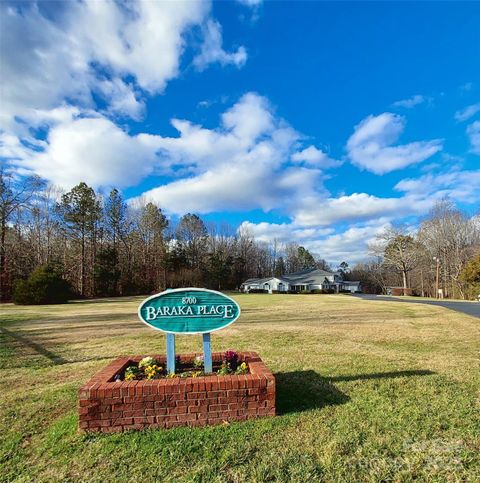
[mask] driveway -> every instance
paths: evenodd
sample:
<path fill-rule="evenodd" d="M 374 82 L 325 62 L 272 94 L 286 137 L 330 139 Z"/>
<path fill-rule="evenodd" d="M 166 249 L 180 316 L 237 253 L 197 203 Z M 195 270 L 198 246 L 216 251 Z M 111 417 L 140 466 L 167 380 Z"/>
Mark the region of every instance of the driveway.
<path fill-rule="evenodd" d="M 411 298 L 405 299 L 400 297 L 382 296 L 367 294 L 353 294 L 353 296 L 367 300 L 411 303 L 415 303 L 440 306 L 459 312 L 472 316 L 480 318 L 480 303 L 476 302 L 450 301 L 444 301 L 420 299 L 416 300 Z"/>

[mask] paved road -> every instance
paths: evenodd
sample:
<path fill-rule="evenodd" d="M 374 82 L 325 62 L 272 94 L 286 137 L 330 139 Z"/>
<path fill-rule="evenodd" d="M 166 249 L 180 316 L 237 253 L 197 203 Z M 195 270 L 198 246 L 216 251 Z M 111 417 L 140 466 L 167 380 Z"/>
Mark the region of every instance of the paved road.
<path fill-rule="evenodd" d="M 366 294 L 355 294 L 352 296 L 368 300 L 413 303 L 417 303 L 431 305 L 437 305 L 472 316 L 480 318 L 480 303 L 476 302 L 448 301 L 443 301 L 419 299 L 417 300 L 409 298 L 410 299 L 403 299 L 399 297 L 385 296 L 381 296 Z"/>

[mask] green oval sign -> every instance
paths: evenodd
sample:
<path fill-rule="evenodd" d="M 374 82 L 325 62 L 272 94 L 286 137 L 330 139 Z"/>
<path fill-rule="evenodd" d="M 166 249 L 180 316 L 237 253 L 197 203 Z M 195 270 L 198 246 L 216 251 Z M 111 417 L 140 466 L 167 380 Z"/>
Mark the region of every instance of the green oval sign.
<path fill-rule="evenodd" d="M 233 323 L 240 315 L 240 307 L 233 299 L 217 291 L 195 288 L 184 288 L 165 291 L 150 297 L 142 302 L 138 310 L 140 320 L 155 329 L 174 334 L 195 334 L 212 332 L 223 328 Z"/>

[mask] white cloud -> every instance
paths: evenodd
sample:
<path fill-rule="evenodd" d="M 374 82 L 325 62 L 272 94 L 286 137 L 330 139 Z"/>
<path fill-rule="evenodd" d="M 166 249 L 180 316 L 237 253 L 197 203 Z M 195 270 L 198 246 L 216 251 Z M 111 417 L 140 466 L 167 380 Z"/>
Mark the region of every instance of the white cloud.
<path fill-rule="evenodd" d="M 153 170 L 155 162 L 155 148 L 146 135 L 131 136 L 107 119 L 100 117 L 95 118 L 75 118 L 52 127 L 40 151 L 29 149 L 20 143 L 10 147 L 16 149 L 16 162 L 18 166 L 29 169 L 55 184 L 69 189 L 82 180 L 92 186 L 115 186 L 122 187 L 134 185 Z"/>
<path fill-rule="evenodd" d="M 246 63 L 247 57 L 247 50 L 242 46 L 239 47 L 236 52 L 227 53 L 222 47 L 222 37 L 221 26 L 217 21 L 209 20 L 204 27 L 204 41 L 199 55 L 195 57 L 193 63 L 199 70 L 203 70 L 213 63 L 218 63 L 224 66 L 230 64 L 240 68 Z"/>
<path fill-rule="evenodd" d="M 257 7 L 263 3 L 263 0 L 237 0 L 237 2 L 243 5 L 250 7 Z"/>
<path fill-rule="evenodd" d="M 376 174 L 382 174 L 424 161 L 442 149 L 442 141 L 438 139 L 427 141 L 414 142 L 402 145 L 392 146 L 399 138 L 405 127 L 405 121 L 404 117 L 391 113 L 386 112 L 377 116 L 369 116 L 356 126 L 354 132 L 347 142 L 347 152 L 353 164 Z"/>
<path fill-rule="evenodd" d="M 415 95 L 410 98 L 394 102 L 392 105 L 395 107 L 401 107 L 409 109 L 414 107 L 417 105 L 424 103 L 427 99 L 425 96 L 421 95 Z"/>
<path fill-rule="evenodd" d="M 313 197 L 305 199 L 303 204 L 295 210 L 294 219 L 295 223 L 300 226 L 308 226 L 329 225 L 338 223 L 365 220 L 369 220 L 381 217 L 399 217 L 416 212 L 422 211 L 424 205 L 416 207 L 411 205 L 411 201 L 404 198 L 383 198 L 364 193 L 353 193 L 353 194 L 341 196 L 337 198 L 329 198 L 321 200 Z"/>
<path fill-rule="evenodd" d="M 397 183 L 394 189 L 405 194 L 403 196 L 384 198 L 365 193 L 355 193 L 334 198 L 319 199 L 318 197 L 305 198 L 295 211 L 293 219 L 296 225 L 304 227 L 332 225 L 345 222 L 371 221 L 377 219 L 391 220 L 413 215 L 425 214 L 439 199 L 447 196 L 464 203 L 476 203 L 480 197 L 480 191 L 474 187 L 480 186 L 480 170 L 463 171 L 458 169 L 440 173 L 424 175 L 418 178 L 406 178 Z"/>
<path fill-rule="evenodd" d="M 233 54 L 223 52 L 220 25 L 210 17 L 210 2 L 198 0 L 168 2 L 148 1 L 117 2 L 113 0 L 70 1 L 47 15 L 43 4 L 30 3 L 0 4 L 0 27 L 2 35 L 0 88 L 2 92 L 2 112 L 0 116 L 0 128 L 14 130 L 22 129 L 15 119 L 31 117 L 31 110 L 51 110 L 65 103 L 74 104 L 79 107 L 92 109 L 96 107 L 96 95 L 108 104 L 106 112 L 140 119 L 144 108 L 142 94 L 161 94 L 169 81 L 179 75 L 181 58 L 187 48 L 186 35 L 199 27 L 205 34 L 205 55 L 209 54 L 208 62 L 233 63 L 240 67 L 245 62 L 246 54 L 242 46 Z"/>
<path fill-rule="evenodd" d="M 268 242 L 273 240 L 286 241 L 294 240 L 331 262 L 336 263 L 346 259 L 349 263 L 365 260 L 368 254 L 368 245 L 374 240 L 375 235 L 390 225 L 393 221 L 412 216 L 424 215 L 439 200 L 447 196 L 461 203 L 473 205 L 480 200 L 480 170 L 463 171 L 459 169 L 425 175 L 418 178 L 406 178 L 397 183 L 395 190 L 403 193 L 398 197 L 383 198 L 364 193 L 355 193 L 334 198 L 320 195 L 307 197 L 298 204 L 291 217 L 292 222 L 279 224 L 242 222 L 241 227 L 247 228 L 258 239 Z"/>
<path fill-rule="evenodd" d="M 471 145 L 471 151 L 476 154 L 480 154 L 480 121 L 475 121 L 467 127 L 467 134 L 469 137 Z"/>
<path fill-rule="evenodd" d="M 334 232 L 334 228 L 308 228 L 297 226 L 292 223 L 283 223 L 279 224 L 264 222 L 256 223 L 252 223 L 248 221 L 244 221 L 237 230 L 239 231 L 246 230 L 254 236 L 257 240 L 265 242 L 271 242 L 275 240 L 282 242 L 288 242 L 294 240 L 300 243 L 328 235 Z"/>
<path fill-rule="evenodd" d="M 176 166 L 174 176 L 181 174 L 182 178 L 144 193 L 146 197 L 153 200 L 169 212 L 179 214 L 191 211 L 202 213 L 229 210 L 236 211 L 258 208 L 268 211 L 279 206 L 287 199 L 292 207 L 297 206 L 305 196 L 312 196 L 322 191 L 321 170 L 308 167 L 287 167 L 287 163 L 300 135 L 273 114 L 273 110 L 266 99 L 254 93 L 248 93 L 222 115 L 220 126 L 216 129 L 207 129 L 184 120 L 173 120 L 173 125 L 179 132 L 179 137 L 165 138 L 156 137 L 155 143 L 165 163 Z"/>
<path fill-rule="evenodd" d="M 254 236 L 257 240 L 270 243 L 274 240 L 285 243 L 293 240 L 330 262 L 333 266 L 337 265 L 342 261 L 346 261 L 351 264 L 362 261 L 367 258 L 369 244 L 375 240 L 375 236 L 391 225 L 386 219 L 378 219 L 367 223 L 359 223 L 351 225 L 346 229 L 336 232 L 333 228 L 303 227 L 299 226 L 294 223 L 288 223 L 276 224 L 263 222 L 259 223 L 243 222 L 238 229 L 239 232 L 246 230 Z"/>
<path fill-rule="evenodd" d="M 107 112 L 131 118 L 138 121 L 142 119 L 145 109 L 144 101 L 138 99 L 141 95 L 140 93 L 136 92 L 135 87 L 126 83 L 120 79 L 115 78 L 112 80 L 102 80 L 97 83 L 97 88 L 109 101 Z"/>
<path fill-rule="evenodd" d="M 407 178 L 402 180 L 395 185 L 395 190 L 406 193 L 406 197 L 414 203 L 420 200 L 424 203 L 432 203 L 444 197 L 450 197 L 458 202 L 469 203 L 475 203 L 478 199 L 480 195 L 480 191 L 474 188 L 480 186 L 480 170 L 464 170 L 454 170 L 433 174 L 427 174 L 418 178 Z"/>
<path fill-rule="evenodd" d="M 479 111 L 480 113 L 480 103 L 476 103 L 468 106 L 465 108 L 456 112 L 454 116 L 456 121 L 461 122 L 465 121 L 476 115 Z"/>
<path fill-rule="evenodd" d="M 344 261 L 352 265 L 356 263 L 364 261 L 368 258 L 369 246 L 376 240 L 376 236 L 392 225 L 388 221 L 382 220 L 377 220 L 364 224 L 358 224 L 352 225 L 343 231 L 320 239 L 314 240 L 306 245 L 309 250 L 320 255 L 334 266 Z"/>
<path fill-rule="evenodd" d="M 291 157 L 292 161 L 297 162 L 303 162 L 307 165 L 318 167 L 320 169 L 326 169 L 340 166 L 342 162 L 331 158 L 324 152 L 320 150 L 314 146 L 310 146 L 300 151 L 295 153 Z"/>
<path fill-rule="evenodd" d="M 51 110 L 35 110 L 29 119 L 29 126 L 44 127 L 48 134 L 45 139 L 37 139 L 27 136 L 21 140 L 15 135 L 2 133 L 2 154 L 17 166 L 35 172 L 54 183 L 68 189 L 82 180 L 95 187 L 115 185 L 121 187 L 134 186 L 147 175 L 161 175 L 172 178 L 171 182 L 148 191 L 145 195 L 171 213 L 183 214 L 187 211 L 205 212 L 260 208 L 266 211 L 279 207 L 287 198 L 292 210 L 302 202 L 304 196 L 316 196 L 323 191 L 321 170 L 308 166 L 289 166 L 289 159 L 298 142 L 299 134 L 284 121 L 276 117 L 267 99 L 254 93 L 248 93 L 220 116 L 220 125 L 215 129 L 207 129 L 186 120 L 173 119 L 172 123 L 179 133 L 178 137 L 163 137 L 159 135 L 143 133 L 132 136 L 103 115 L 93 112 L 88 113 L 68 105 Z"/>

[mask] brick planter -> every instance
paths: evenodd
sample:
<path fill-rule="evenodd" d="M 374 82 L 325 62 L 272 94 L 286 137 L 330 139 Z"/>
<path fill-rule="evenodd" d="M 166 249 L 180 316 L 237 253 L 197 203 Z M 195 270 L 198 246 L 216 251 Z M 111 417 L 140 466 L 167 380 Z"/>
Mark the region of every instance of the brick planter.
<path fill-rule="evenodd" d="M 115 375 L 120 373 L 133 362 L 139 362 L 143 356 L 123 357 L 114 361 L 96 375 L 79 390 L 79 425 L 82 430 L 99 432 L 116 432 L 129 429 L 160 428 L 168 428 L 182 426 L 203 426 L 275 415 L 275 378 L 255 352 L 244 352 L 239 354 L 239 360 L 248 363 L 250 371 L 247 375 L 210 376 L 133 381 L 114 382 Z M 182 363 L 192 362 L 196 354 L 180 355 Z M 221 361 L 224 353 L 213 353 L 213 363 Z M 165 364 L 165 356 L 154 356 L 159 362 Z"/>

